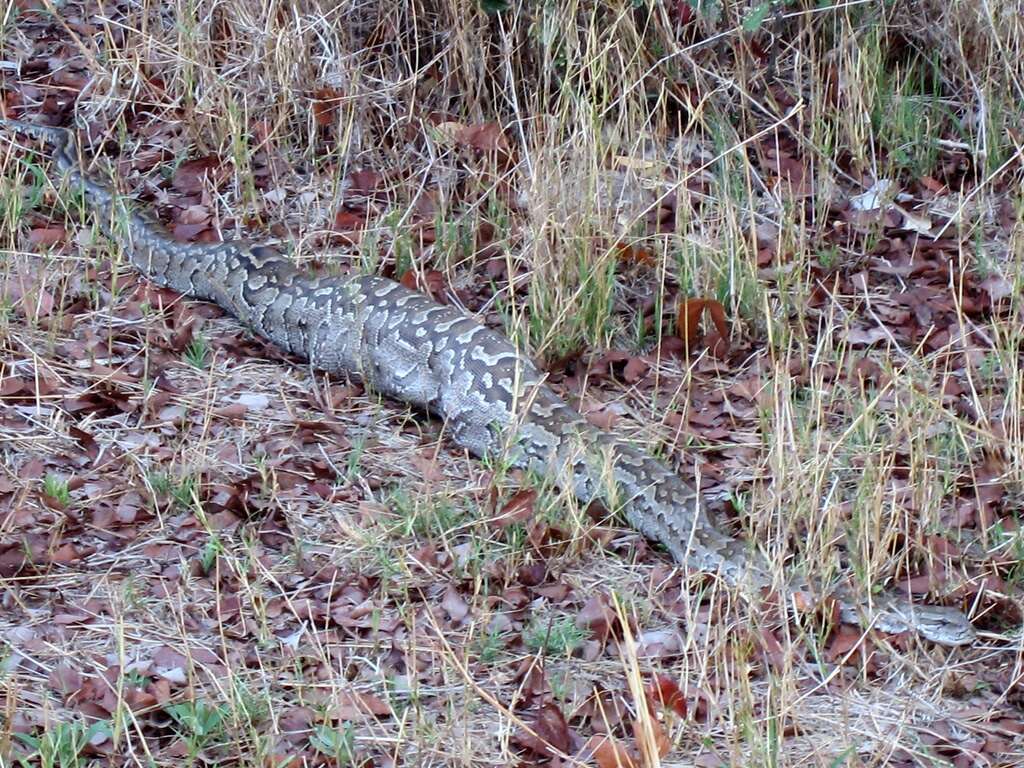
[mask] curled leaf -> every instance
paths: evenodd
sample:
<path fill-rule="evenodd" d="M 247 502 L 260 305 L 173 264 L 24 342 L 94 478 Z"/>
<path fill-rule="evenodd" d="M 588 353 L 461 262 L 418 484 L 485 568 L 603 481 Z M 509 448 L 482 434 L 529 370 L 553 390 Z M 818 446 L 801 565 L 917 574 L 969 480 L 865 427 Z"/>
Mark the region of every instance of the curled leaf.
<path fill-rule="evenodd" d="M 688 348 L 692 348 L 696 344 L 700 330 L 700 319 L 706 310 L 723 342 L 728 339 L 729 332 L 723 305 L 715 300 L 699 298 L 687 298 L 679 302 L 677 313 L 677 335 L 686 342 Z"/>

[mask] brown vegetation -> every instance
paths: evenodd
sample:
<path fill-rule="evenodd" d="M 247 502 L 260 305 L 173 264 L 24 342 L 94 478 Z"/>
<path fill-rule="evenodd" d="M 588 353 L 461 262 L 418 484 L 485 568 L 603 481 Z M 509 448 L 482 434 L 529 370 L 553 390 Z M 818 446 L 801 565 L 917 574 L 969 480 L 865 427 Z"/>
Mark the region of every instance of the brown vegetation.
<path fill-rule="evenodd" d="M 79 127 L 95 168 L 160 215 L 180 240 L 247 238 L 284 243 L 309 269 L 378 271 L 469 311 L 508 334 L 544 364 L 554 384 L 594 422 L 638 442 L 702 488 L 709 511 L 761 545 L 780 571 L 851 581 L 864 596 L 887 587 L 968 610 L 981 636 L 974 647 L 952 650 L 840 625 L 812 606 L 752 607 L 706 574 L 683 574 L 645 540 L 535 478 L 478 463 L 450 449 L 441 424 L 291 363 L 217 311 L 144 283 L 28 142 L 0 137 L 0 625 L 4 674 L 0 702 L 0 761 L 40 764 L 412 764 L 1013 766 L 1024 761 L 1021 612 L 1024 397 L 1021 338 L 1024 285 L 1024 24 L 1016 4 L 974 0 L 764 4 L 677 0 L 340 2 L 16 0 L 0 7 L 0 113 Z"/>

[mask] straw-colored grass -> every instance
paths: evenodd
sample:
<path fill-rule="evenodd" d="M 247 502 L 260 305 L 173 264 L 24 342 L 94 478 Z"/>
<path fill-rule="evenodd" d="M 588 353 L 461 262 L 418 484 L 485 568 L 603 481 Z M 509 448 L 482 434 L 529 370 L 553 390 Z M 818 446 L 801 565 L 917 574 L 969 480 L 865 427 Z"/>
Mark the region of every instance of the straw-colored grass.
<path fill-rule="evenodd" d="M 559 732 L 539 715 L 550 704 L 563 713 L 577 740 L 548 748 L 564 764 L 613 764 L 579 747 L 605 731 L 641 765 L 1016 765 L 1021 759 L 1020 505 L 1024 497 L 1024 376 L 1020 335 L 1024 281 L 1024 22 L 1015 4 L 973 0 L 780 4 L 697 2 L 396 2 L 207 0 L 107 3 L 46 0 L 0 5 L 0 103 L 7 113 L 79 124 L 122 187 L 179 224 L 185 203 L 219 235 L 282 243 L 308 268 L 439 276 L 449 299 L 506 333 L 552 371 L 554 385 L 591 417 L 654 453 L 702 488 L 708 511 L 767 552 L 782 583 L 791 571 L 829 582 L 845 576 L 863 595 L 932 574 L 928 596 L 970 610 L 981 635 L 973 648 L 951 650 L 900 637 L 857 645 L 812 617 L 780 624 L 709 577 L 682 574 L 636 534 L 601 523 L 549 482 L 471 460 L 447 443 L 443 425 L 283 359 L 231 320 L 144 283 L 40 156 L 0 143 L 0 559 L 2 664 L 0 763 L 206 764 L 502 765 L 531 760 Z M 685 296 L 720 301 L 729 319 L 730 352 L 716 351 L 711 336 L 676 355 L 677 307 Z M 851 211 L 850 201 L 884 178 L 897 184 L 906 226 Z M 224 178 L 192 194 L 175 187 L 176 168 L 212 156 Z M 660 676 L 685 692 L 687 717 L 664 711 L 640 693 Z M 913 294 L 935 274 L 900 268 L 939 253 L 948 293 Z M 650 369 L 634 380 L 603 356 L 614 349 Z M 338 236 L 340 211 L 366 213 L 358 238 Z M 999 299 L 993 309 L 972 309 L 979 283 Z M 34 232 L 65 226 L 52 246 Z M 354 189 L 352 178 L 374 178 L 377 191 Z M 501 520 L 530 502 L 530 520 Z"/>

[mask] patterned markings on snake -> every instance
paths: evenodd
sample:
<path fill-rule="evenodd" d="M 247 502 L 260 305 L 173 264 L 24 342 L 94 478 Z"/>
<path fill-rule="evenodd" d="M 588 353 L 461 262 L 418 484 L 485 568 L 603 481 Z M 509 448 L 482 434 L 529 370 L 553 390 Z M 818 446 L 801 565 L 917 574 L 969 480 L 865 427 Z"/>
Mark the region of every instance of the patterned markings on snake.
<path fill-rule="evenodd" d="M 679 564 L 693 570 L 715 572 L 729 583 L 754 592 L 774 586 L 766 561 L 754 550 L 718 529 L 704 512 L 693 489 L 660 462 L 589 424 L 544 383 L 544 376 L 506 338 L 463 315 L 393 281 L 376 276 L 305 278 L 288 258 L 270 248 L 240 240 L 218 244 L 184 244 L 173 240 L 155 217 L 137 212 L 125 213 L 114 190 L 83 172 L 72 131 L 0 118 L 2 126 L 46 141 L 52 147 L 54 165 L 72 184 L 82 187 L 103 228 L 124 243 L 133 266 L 150 281 L 197 299 L 214 302 L 257 333 L 324 372 L 356 376 L 378 392 L 427 410 L 445 419 L 454 442 L 479 457 L 505 456 L 511 465 L 550 475 L 553 467 L 565 467 L 571 476 L 552 478 L 569 486 L 584 504 L 598 498 L 622 512 L 628 522 L 646 536 L 661 543 Z M 966 616 L 952 608 L 916 605 L 895 596 L 877 597 L 865 608 L 842 589 L 834 591 L 843 621 L 859 624 L 866 617 L 874 628 L 891 633 L 914 631 L 937 643 L 953 646 L 971 643 L 976 635 Z M 800 581 L 784 586 L 786 595 L 815 590 Z"/>

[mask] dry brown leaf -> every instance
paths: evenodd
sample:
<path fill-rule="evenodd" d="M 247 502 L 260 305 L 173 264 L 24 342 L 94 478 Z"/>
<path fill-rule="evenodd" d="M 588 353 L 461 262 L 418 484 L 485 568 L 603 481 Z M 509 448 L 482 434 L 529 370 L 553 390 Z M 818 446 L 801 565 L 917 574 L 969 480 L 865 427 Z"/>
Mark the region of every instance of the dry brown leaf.
<path fill-rule="evenodd" d="M 612 430 L 619 419 L 619 414 L 606 404 L 601 403 L 597 407 L 584 409 L 583 415 L 589 423 L 603 430 Z"/>
<path fill-rule="evenodd" d="M 372 169 L 365 168 L 352 171 L 347 178 L 349 185 L 345 194 L 365 197 L 369 197 L 379 190 L 384 179 L 382 174 Z"/>
<path fill-rule="evenodd" d="M 610 736 L 600 736 L 594 735 L 587 743 L 587 747 L 593 756 L 599 768 L 637 768 L 638 763 L 627 748 Z"/>
<path fill-rule="evenodd" d="M 203 190 L 207 178 L 213 180 L 215 170 L 221 167 L 221 159 L 215 156 L 208 156 L 184 162 L 175 169 L 171 179 L 172 186 L 178 191 L 187 194 L 197 194 Z"/>
<path fill-rule="evenodd" d="M 503 134 L 501 126 L 496 122 L 490 122 L 463 127 L 457 134 L 458 141 L 486 154 L 495 153 L 499 155 L 508 155 L 509 145 L 507 138 Z"/>
<path fill-rule="evenodd" d="M 529 725 L 532 732 L 522 731 L 516 734 L 516 741 L 531 752 L 537 755 L 549 757 L 554 757 L 561 753 L 568 753 L 572 742 L 572 737 L 562 711 L 554 704 L 549 702 L 542 705 Z"/>
<path fill-rule="evenodd" d="M 495 527 L 501 528 L 530 519 L 534 513 L 537 490 L 530 488 L 524 488 L 516 492 L 503 507 L 500 513 L 492 522 Z"/>
<path fill-rule="evenodd" d="M 664 757 L 669 751 L 671 747 L 671 742 L 661 722 L 655 719 L 650 719 L 648 723 L 654 742 L 654 746 L 659 757 Z M 639 719 L 633 719 L 632 724 L 633 732 L 637 750 L 641 755 L 646 753 L 640 743 L 643 725 Z"/>
<path fill-rule="evenodd" d="M 373 694 L 349 691 L 340 691 L 337 696 L 337 700 L 330 713 L 337 720 L 365 720 L 371 717 L 384 717 L 392 715 L 392 710 L 388 704 Z"/>
<path fill-rule="evenodd" d="M 441 606 L 446 612 L 453 623 L 459 624 L 467 617 L 470 611 L 470 607 L 463 598 L 453 586 L 449 585 L 441 602 Z"/>
<path fill-rule="evenodd" d="M 196 240 L 199 236 L 209 228 L 209 223 L 190 224 L 184 223 L 178 223 L 173 225 L 171 229 L 174 239 L 180 242 L 188 242 Z"/>
<path fill-rule="evenodd" d="M 606 596 L 599 592 L 589 598 L 576 618 L 576 625 L 581 628 L 589 629 L 593 634 L 595 638 L 602 642 L 607 638 L 616 620 L 615 615 Z"/>
<path fill-rule="evenodd" d="M 434 452 L 430 450 L 427 450 L 416 454 L 412 458 L 412 463 L 419 473 L 422 480 L 428 483 L 438 483 L 445 478 Z"/>
<path fill-rule="evenodd" d="M 716 300 L 697 298 L 688 298 L 680 301 L 677 310 L 677 333 L 691 349 L 696 345 L 700 331 L 700 318 L 707 311 L 719 335 L 724 342 L 728 339 L 729 331 L 723 305 Z"/>
<path fill-rule="evenodd" d="M 656 262 L 655 258 L 650 250 L 642 247 L 617 243 L 614 247 L 615 256 L 618 260 L 627 264 L 640 264 L 646 266 L 654 266 Z"/>
<path fill-rule="evenodd" d="M 67 232 L 62 226 L 54 226 L 50 227 L 43 227 L 33 228 L 30 232 L 28 238 L 30 244 L 39 247 L 49 247 L 63 242 L 67 237 Z"/>
<path fill-rule="evenodd" d="M 336 121 L 340 103 L 344 94 L 332 87 L 323 87 L 314 92 L 311 103 L 314 120 L 318 126 L 332 126 Z"/>
<path fill-rule="evenodd" d="M 410 269 L 403 274 L 399 282 L 408 289 L 421 292 L 430 296 L 440 303 L 444 303 L 443 301 L 446 285 L 443 273 L 433 269 L 426 270 L 420 274 Z"/>
<path fill-rule="evenodd" d="M 662 674 L 656 674 L 653 681 L 647 686 L 647 692 L 654 707 L 661 707 L 670 709 L 680 717 L 686 717 L 687 707 L 684 695 L 675 681 Z"/>
<path fill-rule="evenodd" d="M 334 217 L 333 228 L 335 232 L 342 233 L 349 244 L 357 244 L 361 238 L 367 222 L 367 214 L 365 210 L 354 210 L 346 208 L 339 208 Z"/>
<path fill-rule="evenodd" d="M 66 543 L 52 552 L 50 556 L 50 563 L 65 565 L 74 562 L 82 558 L 84 552 L 79 550 L 74 544 Z"/>
<path fill-rule="evenodd" d="M 649 361 L 641 357 L 632 357 L 626 364 L 623 370 L 623 377 L 625 382 L 629 384 L 635 384 L 639 382 L 646 376 L 652 366 Z"/>
<path fill-rule="evenodd" d="M 856 628 L 846 625 L 841 625 L 833 635 L 832 639 L 826 651 L 826 657 L 831 662 L 835 663 L 840 661 L 853 650 L 861 646 L 864 641 L 863 633 Z"/>

